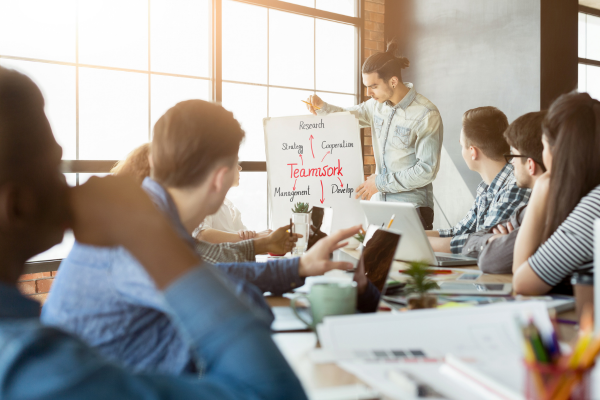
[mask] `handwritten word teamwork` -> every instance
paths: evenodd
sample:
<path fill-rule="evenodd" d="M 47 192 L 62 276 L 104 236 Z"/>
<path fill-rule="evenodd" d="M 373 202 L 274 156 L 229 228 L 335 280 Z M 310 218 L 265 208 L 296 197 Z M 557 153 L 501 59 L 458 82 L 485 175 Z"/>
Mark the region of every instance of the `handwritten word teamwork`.
<path fill-rule="evenodd" d="M 309 177 L 313 176 L 316 177 L 339 176 L 343 176 L 342 172 L 342 168 L 340 164 L 340 160 L 338 159 L 338 167 L 331 167 L 327 165 L 322 167 L 314 168 L 294 167 L 298 165 L 297 163 L 287 163 L 290 167 L 290 178 L 296 178 Z"/>

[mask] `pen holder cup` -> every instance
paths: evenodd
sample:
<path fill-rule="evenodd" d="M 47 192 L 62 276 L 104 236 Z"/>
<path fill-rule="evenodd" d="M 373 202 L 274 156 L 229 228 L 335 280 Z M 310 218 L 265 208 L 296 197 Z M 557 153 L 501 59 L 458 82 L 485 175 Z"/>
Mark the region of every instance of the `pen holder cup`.
<path fill-rule="evenodd" d="M 525 362 L 526 371 L 525 394 L 526 399 L 531 400 L 587 400 L 591 399 L 591 382 L 590 375 L 592 368 L 586 369 L 573 369 L 551 365 L 537 364 L 533 364 Z"/>

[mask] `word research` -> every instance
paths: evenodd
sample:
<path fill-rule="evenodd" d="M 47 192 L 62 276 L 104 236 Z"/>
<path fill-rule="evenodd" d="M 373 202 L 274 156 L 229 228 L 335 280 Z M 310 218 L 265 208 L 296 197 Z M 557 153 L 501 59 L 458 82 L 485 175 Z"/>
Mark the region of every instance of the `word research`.
<path fill-rule="evenodd" d="M 300 121 L 299 126 L 299 130 L 305 130 L 321 128 L 325 128 L 325 126 L 323 122 L 323 120 L 322 119 L 320 123 L 305 124 L 304 121 Z"/>

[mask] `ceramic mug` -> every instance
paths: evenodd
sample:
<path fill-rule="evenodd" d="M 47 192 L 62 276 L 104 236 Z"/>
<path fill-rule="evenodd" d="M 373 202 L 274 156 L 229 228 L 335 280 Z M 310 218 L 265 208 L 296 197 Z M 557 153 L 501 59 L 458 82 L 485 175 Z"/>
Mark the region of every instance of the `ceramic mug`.
<path fill-rule="evenodd" d="M 315 330 L 317 324 L 321 323 L 326 316 L 354 314 L 356 312 L 357 290 L 357 286 L 356 282 L 339 282 L 335 283 L 317 283 L 312 286 L 309 295 L 300 294 L 293 298 L 290 305 L 295 315 L 311 329 Z M 299 313 L 296 304 L 297 300 L 302 298 L 309 302 L 312 320 L 308 321 Z"/>

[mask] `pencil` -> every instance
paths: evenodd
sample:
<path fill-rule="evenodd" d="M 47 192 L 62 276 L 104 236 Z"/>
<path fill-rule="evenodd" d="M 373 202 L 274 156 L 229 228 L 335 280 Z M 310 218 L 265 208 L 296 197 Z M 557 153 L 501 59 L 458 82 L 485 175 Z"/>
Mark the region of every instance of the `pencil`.
<path fill-rule="evenodd" d="M 293 237 L 292 230 L 292 225 L 293 227 L 292 222 L 292 218 L 290 218 L 290 228 L 289 233 L 290 231 L 290 237 Z"/>
<path fill-rule="evenodd" d="M 395 218 L 395 214 L 393 214 L 391 218 L 387 227 L 388 230 L 392 225 Z"/>
<path fill-rule="evenodd" d="M 300 100 L 306 104 L 311 106 L 317 110 L 320 110 L 321 108 L 310 103 L 303 100 Z"/>

